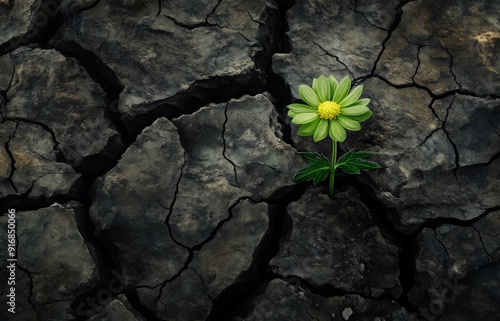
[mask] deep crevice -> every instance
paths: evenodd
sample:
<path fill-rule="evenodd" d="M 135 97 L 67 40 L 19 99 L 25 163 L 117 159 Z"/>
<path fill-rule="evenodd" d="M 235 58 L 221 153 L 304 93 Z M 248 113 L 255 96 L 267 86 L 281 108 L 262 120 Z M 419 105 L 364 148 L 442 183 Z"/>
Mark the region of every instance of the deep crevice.
<path fill-rule="evenodd" d="M 415 285 L 415 280 L 416 267 L 415 267 L 417 248 L 417 243 L 416 236 L 421 231 L 415 231 L 409 234 L 399 231 L 394 225 L 391 218 L 398 217 L 394 209 L 387 208 L 383 202 L 377 199 L 374 191 L 370 183 L 359 180 L 354 180 L 352 185 L 359 193 L 361 201 L 369 210 L 369 212 L 376 225 L 387 240 L 396 245 L 399 250 L 399 258 L 398 265 L 400 273 L 399 280 L 402 287 L 402 293 L 400 297 L 393 299 L 411 313 L 417 313 L 417 308 L 408 300 L 408 294 Z"/>
<path fill-rule="evenodd" d="M 82 190 L 77 201 L 82 205 L 75 208 L 75 218 L 78 228 L 80 234 L 84 240 L 89 252 L 94 260 L 98 271 L 98 278 L 97 283 L 90 288 L 80 290 L 71 307 L 72 314 L 80 321 L 88 319 L 88 317 L 96 314 L 103 310 L 109 302 L 117 296 L 124 293 L 125 284 L 122 281 L 121 272 L 121 266 L 119 256 L 119 252 L 111 241 L 102 236 L 98 237 L 95 232 L 97 230 L 95 224 L 90 218 L 90 208 L 92 204 L 92 197 L 89 190 L 97 177 L 85 174 Z M 102 303 L 99 299 L 99 294 L 104 292 L 113 294 Z M 111 289 L 111 282 L 119 281 L 120 286 L 119 291 L 111 291 L 116 289 L 115 283 Z"/>
<path fill-rule="evenodd" d="M 372 69 L 370 74 L 362 79 L 363 80 L 372 76 L 375 75 L 376 70 L 378 63 L 380 60 L 385 50 L 385 46 L 392 36 L 393 33 L 397 28 L 401 22 L 403 13 L 403 7 L 408 3 L 414 1 L 412 0 L 403 0 L 405 1 L 400 1 L 395 10 L 395 14 L 394 19 L 392 23 L 389 28 L 386 38 L 384 38 L 381 44 L 382 45 L 382 49 L 378 55 L 375 61 Z"/>
<path fill-rule="evenodd" d="M 43 0 L 34 16 L 30 29 L 23 35 L 12 38 L 5 43 L 0 45 L 0 55 L 11 52 L 24 45 L 33 44 L 37 44 L 43 47 L 46 47 L 48 40 L 53 36 L 55 32 L 64 21 L 63 17 L 59 11 L 60 4 L 63 0 Z"/>
<path fill-rule="evenodd" d="M 274 72 L 272 68 L 272 58 L 275 54 L 284 53 L 291 53 L 290 40 L 287 34 L 289 29 L 288 22 L 286 17 L 287 11 L 295 5 L 295 0 L 278 0 L 278 6 L 280 14 L 279 26 L 277 30 L 276 43 L 274 46 L 274 50 L 271 55 L 271 61 L 268 67 L 267 76 L 266 89 L 272 97 L 272 102 L 278 114 L 278 122 L 281 126 L 282 139 L 286 143 L 295 148 L 291 133 L 291 128 L 287 116 L 286 106 L 292 102 L 292 95 L 290 87 L 282 77 Z"/>
<path fill-rule="evenodd" d="M 126 289 L 125 291 L 125 295 L 128 301 L 134 310 L 138 312 L 145 320 L 150 321 L 161 321 L 156 315 L 156 313 L 152 310 L 144 306 L 140 301 L 140 299 L 137 293 L 137 289 Z"/>
<path fill-rule="evenodd" d="M 158 118 L 164 117 L 170 120 L 187 114 L 191 114 L 210 103 L 216 104 L 239 98 L 245 95 L 255 95 L 264 92 L 264 81 L 261 73 L 253 71 L 235 76 L 216 76 L 201 80 L 197 80 L 192 83 L 186 91 L 180 92 L 168 98 L 139 106 L 139 108 L 147 111 L 139 115 L 129 116 L 123 114 L 122 118 L 130 136 L 133 141 L 144 128 L 149 126 Z M 248 83 L 254 84 L 249 88 Z"/>
<path fill-rule="evenodd" d="M 243 272 L 238 278 L 241 282 L 236 281 L 233 285 L 223 291 L 218 297 L 214 299 L 214 305 L 207 321 L 229 320 L 241 314 L 241 310 L 246 310 L 246 307 L 255 296 L 256 291 L 261 292 L 261 285 L 274 277 L 269 266 L 269 262 L 279 252 L 279 245 L 282 235 L 288 227 L 284 220 L 287 206 L 292 202 L 299 200 L 305 191 L 305 184 L 298 185 L 283 198 L 275 202 L 265 201 L 268 205 L 268 210 L 269 224 L 268 231 L 259 245 L 255 250 L 251 267 L 248 271 Z"/>
<path fill-rule="evenodd" d="M 65 42 L 58 45 L 57 49 L 64 55 L 75 59 L 80 66 L 83 67 L 92 80 L 102 88 L 106 95 L 106 102 L 108 107 L 105 111 L 105 115 L 113 124 L 121 136 L 121 141 L 124 146 L 127 147 L 133 142 L 132 137 L 129 135 L 118 111 L 119 97 L 125 86 L 120 81 L 115 71 L 107 65 L 95 54 L 83 48 L 75 42 Z"/>

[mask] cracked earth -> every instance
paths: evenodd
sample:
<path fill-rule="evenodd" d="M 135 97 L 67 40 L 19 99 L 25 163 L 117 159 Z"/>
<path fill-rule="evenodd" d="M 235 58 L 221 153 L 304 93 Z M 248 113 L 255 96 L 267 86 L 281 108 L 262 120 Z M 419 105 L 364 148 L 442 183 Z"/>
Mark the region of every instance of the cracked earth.
<path fill-rule="evenodd" d="M 7 257 L 7 209 L 16 209 L 17 235 L 16 314 L 9 313 L 3 302 L 0 311 L 1 320 L 234 320 L 497 320 L 500 272 L 500 65 L 500 4 L 494 1 L 449 0 L 445 1 L 319 0 L 203 0 L 199 1 L 127 0 L 0 0 L 0 215 L 2 260 Z M 348 74 L 355 84 L 363 84 L 373 115 L 359 132 L 350 132 L 340 149 L 368 150 L 383 169 L 354 176 L 339 173 L 333 199 L 327 197 L 327 185 L 293 184 L 291 178 L 304 164 L 296 152 L 317 150 L 329 156 L 329 144 L 296 135 L 297 128 L 286 115 L 286 105 L 299 101 L 298 85 L 309 84 L 315 76 L 332 74 L 338 79 Z M 0 270 L 1 280 L 8 279 L 8 269 Z M 2 294 L 7 293 L 7 281 L 1 281 Z"/>

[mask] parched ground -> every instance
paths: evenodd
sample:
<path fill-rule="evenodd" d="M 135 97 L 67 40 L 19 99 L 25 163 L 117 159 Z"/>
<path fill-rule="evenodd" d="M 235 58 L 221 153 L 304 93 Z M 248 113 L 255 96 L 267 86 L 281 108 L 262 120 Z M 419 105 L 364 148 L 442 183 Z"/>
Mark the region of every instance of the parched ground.
<path fill-rule="evenodd" d="M 8 257 L 8 209 L 16 210 L 16 314 L 7 311 L 9 269 L 2 268 L 0 320 L 151 320 L 186 321 L 253 320 L 258 321 L 325 320 L 498 320 L 500 289 L 500 2 L 491 0 L 295 0 L 106 0 L 0 0 L 0 209 L 2 266 Z M 294 184 L 290 178 L 305 165 L 296 151 L 330 152 L 327 141 L 315 145 L 310 137 L 299 138 L 287 115 L 286 105 L 299 101 L 298 87 L 321 75 L 349 76 L 354 84 L 363 84 L 373 115 L 359 132 L 350 132 L 340 150 L 369 150 L 382 169 L 354 176 L 338 173 L 334 198 L 327 197 L 326 185 Z"/>

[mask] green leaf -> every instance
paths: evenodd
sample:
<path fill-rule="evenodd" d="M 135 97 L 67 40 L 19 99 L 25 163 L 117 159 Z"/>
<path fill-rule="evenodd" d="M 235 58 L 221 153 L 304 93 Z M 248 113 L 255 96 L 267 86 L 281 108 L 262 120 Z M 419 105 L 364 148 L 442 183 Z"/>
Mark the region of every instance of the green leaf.
<path fill-rule="evenodd" d="M 347 164 L 343 164 L 340 166 L 337 167 L 340 168 L 345 172 L 349 174 L 360 174 L 360 169 L 355 166 L 354 166 Z"/>
<path fill-rule="evenodd" d="M 371 170 L 381 168 L 379 164 L 369 161 L 365 159 L 371 154 L 365 151 L 357 152 L 351 150 L 339 158 L 338 162 L 335 166 L 335 168 L 340 168 L 346 172 L 350 174 L 360 174 L 360 170 Z"/>
<path fill-rule="evenodd" d="M 316 162 L 320 159 L 322 158 L 326 158 L 325 156 L 319 153 L 315 152 L 299 152 L 299 154 L 308 164 L 312 164 Z"/>
<path fill-rule="evenodd" d="M 303 152 L 301 155 L 304 159 L 307 158 L 306 163 L 307 161 L 309 165 L 307 167 L 300 170 L 294 175 L 293 180 L 295 182 L 312 181 L 314 185 L 318 184 L 326 178 L 330 172 L 331 168 L 331 165 L 329 161 L 325 156 L 315 153 L 304 153 L 307 155 L 302 156 Z M 315 159 L 312 158 L 315 157 Z"/>

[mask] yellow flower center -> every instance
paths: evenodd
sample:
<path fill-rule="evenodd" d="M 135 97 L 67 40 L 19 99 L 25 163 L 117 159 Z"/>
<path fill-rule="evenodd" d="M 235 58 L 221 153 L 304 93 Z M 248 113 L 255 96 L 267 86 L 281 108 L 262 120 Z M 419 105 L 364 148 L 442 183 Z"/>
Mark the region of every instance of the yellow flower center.
<path fill-rule="evenodd" d="M 337 103 L 332 101 L 325 101 L 318 106 L 318 111 L 317 111 L 321 119 L 326 119 L 330 120 L 336 118 L 340 113 L 341 106 Z"/>

